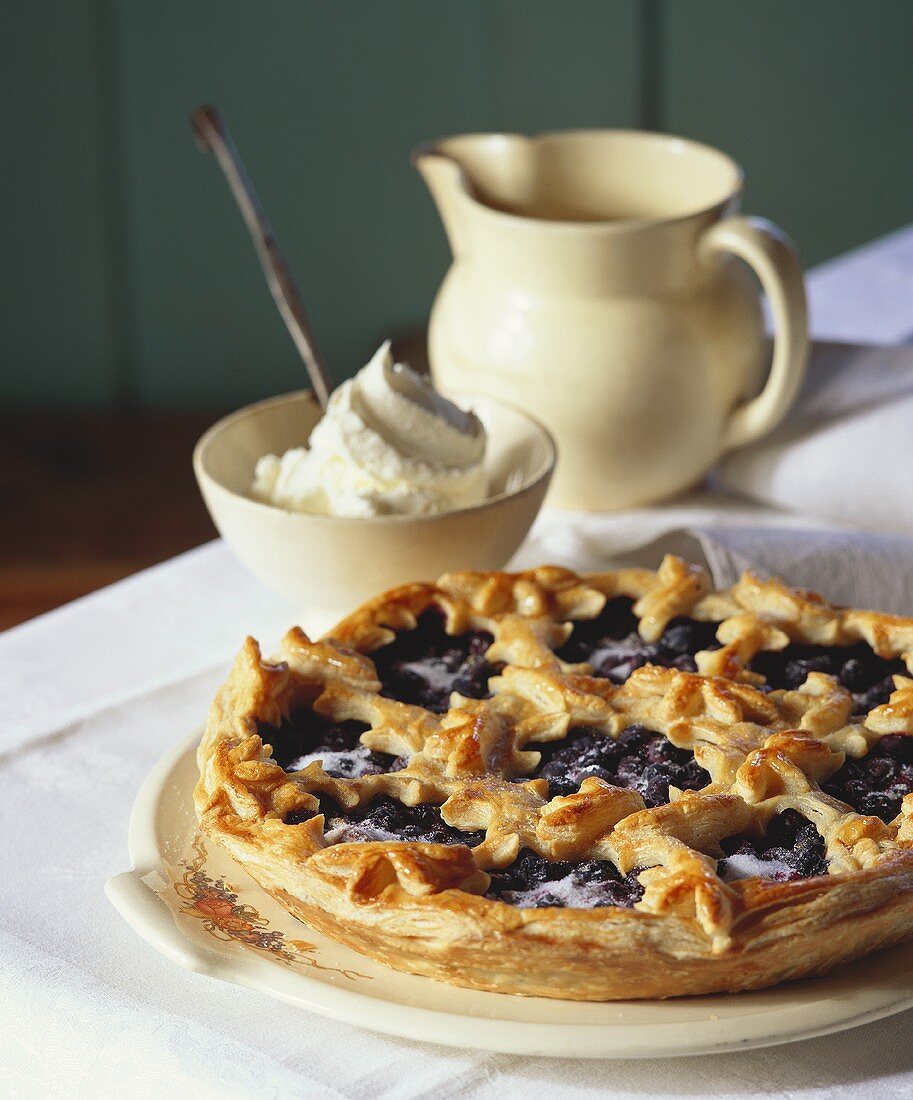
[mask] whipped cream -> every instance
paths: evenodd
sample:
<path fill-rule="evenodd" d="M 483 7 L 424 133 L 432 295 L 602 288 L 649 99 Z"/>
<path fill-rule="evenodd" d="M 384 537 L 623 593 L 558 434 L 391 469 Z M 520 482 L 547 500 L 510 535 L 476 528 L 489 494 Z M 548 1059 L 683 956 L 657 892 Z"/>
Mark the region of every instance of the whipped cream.
<path fill-rule="evenodd" d="M 281 456 L 269 454 L 257 461 L 252 493 L 266 502 L 294 511 L 343 516 L 437 513 L 482 502 L 488 494 L 488 477 L 483 465 L 486 443 L 485 429 L 474 413 L 463 411 L 436 391 L 430 381 L 403 364 L 395 363 L 387 340 L 368 364 L 355 376 L 333 391 L 325 415 L 312 431 L 308 447 L 293 448 Z"/>

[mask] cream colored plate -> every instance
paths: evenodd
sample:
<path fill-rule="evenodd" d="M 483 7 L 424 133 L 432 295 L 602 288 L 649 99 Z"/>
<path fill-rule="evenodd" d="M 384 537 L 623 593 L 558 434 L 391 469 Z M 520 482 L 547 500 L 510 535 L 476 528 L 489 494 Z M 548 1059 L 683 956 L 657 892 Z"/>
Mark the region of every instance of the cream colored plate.
<path fill-rule="evenodd" d="M 659 1002 L 578 1003 L 471 991 L 394 971 L 326 939 L 291 917 L 220 850 L 198 835 L 191 793 L 197 776 L 195 753 L 199 731 L 160 761 L 138 794 L 130 823 L 129 846 L 135 869 L 108 880 L 105 891 L 116 908 L 145 941 L 183 967 L 260 990 L 322 1015 L 384 1033 L 448 1045 L 511 1053 L 596 1058 L 638 1058 L 720 1052 L 789 1042 L 857 1026 L 913 1006 L 913 943 L 876 955 L 822 979 L 794 983 L 763 992 L 690 998 Z"/>

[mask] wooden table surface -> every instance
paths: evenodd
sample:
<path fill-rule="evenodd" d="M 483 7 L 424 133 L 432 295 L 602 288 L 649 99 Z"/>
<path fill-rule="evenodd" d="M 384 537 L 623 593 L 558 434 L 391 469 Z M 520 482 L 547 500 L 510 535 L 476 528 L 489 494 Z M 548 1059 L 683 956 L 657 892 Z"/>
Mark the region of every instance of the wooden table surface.
<path fill-rule="evenodd" d="M 108 413 L 67 411 L 0 412 L 0 506 L 6 537 L 0 540 L 0 629 L 4 629 L 210 539 L 216 534 L 197 490 L 191 466 L 192 449 L 200 433 L 220 416 L 218 412 L 176 412 Z"/>

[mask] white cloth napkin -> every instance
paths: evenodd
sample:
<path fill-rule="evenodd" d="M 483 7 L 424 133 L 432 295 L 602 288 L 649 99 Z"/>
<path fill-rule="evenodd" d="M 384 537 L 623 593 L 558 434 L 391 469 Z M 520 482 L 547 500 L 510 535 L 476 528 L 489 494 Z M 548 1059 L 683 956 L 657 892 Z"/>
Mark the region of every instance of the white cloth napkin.
<path fill-rule="evenodd" d="M 522 553 L 524 565 L 547 561 L 577 569 L 597 569 L 627 565 L 654 567 L 666 552 L 706 566 L 717 588 L 729 587 L 745 570 L 780 576 L 797 586 L 822 592 L 833 603 L 913 616 L 913 540 L 902 536 L 868 534 L 839 529 L 808 529 L 779 526 L 706 526 L 698 519 L 685 528 L 666 530 L 641 545 L 606 546 L 599 552 L 598 524 L 605 520 L 592 520 L 583 528 L 554 512 L 537 529 Z"/>
<path fill-rule="evenodd" d="M 879 345 L 908 344 L 913 336 L 913 231 L 906 227 L 822 264 L 809 273 L 807 279 L 811 331 L 814 335 L 833 340 Z"/>
<path fill-rule="evenodd" d="M 790 511 L 854 524 L 860 528 L 913 534 L 913 353 L 913 346 L 878 347 L 821 343 L 814 345 L 807 380 L 796 404 L 782 425 L 770 436 L 725 458 L 717 476 L 725 488 Z"/>
<path fill-rule="evenodd" d="M 84 693 L 81 715 L 50 726 L 47 709 L 25 740 L 21 729 L 0 728 L 0 828 L 5 841 L 0 850 L 4 902 L 0 918 L 0 1095 L 14 1097 L 250 1097 L 478 1097 L 484 1100 L 550 1093 L 572 1098 L 600 1095 L 630 1098 L 692 1095 L 751 1098 L 787 1093 L 794 1100 L 824 1095 L 850 1100 L 898 1100 L 913 1095 L 911 1013 L 840 1035 L 781 1048 L 675 1061 L 583 1062 L 502 1056 L 399 1040 L 325 1020 L 251 991 L 183 971 L 140 942 L 101 893 L 105 878 L 127 867 L 126 828 L 134 793 L 158 756 L 200 721 L 227 663 L 165 685 L 162 675 L 172 643 L 159 630 L 140 640 L 135 625 L 166 610 L 171 632 L 183 633 L 182 648 L 195 636 L 201 616 L 237 581 L 238 567 L 220 544 L 214 544 L 133 581 L 123 595 L 116 589 L 0 640 L 0 697 L 17 700 L 26 659 L 51 683 L 74 638 L 89 652 L 81 659 L 87 671 L 99 642 L 80 626 L 104 630 L 105 692 L 93 711 Z M 655 542 L 638 550 L 635 528 L 614 521 L 547 512 L 523 555 L 538 555 L 546 547 L 570 567 L 604 566 L 623 555 L 653 564 L 670 548 L 707 562 L 718 584 L 729 584 L 744 565 L 782 571 L 791 581 L 819 584 L 836 598 L 911 611 L 903 589 L 913 593 L 913 543 L 901 538 L 855 541 L 842 532 L 732 527 L 669 532 L 669 518 L 685 514 L 681 508 L 641 532 Z M 247 626 L 258 622 L 267 646 L 285 625 L 265 593 L 251 582 L 248 608 L 237 607 L 236 645 Z M 110 613 L 126 599 L 134 612 L 129 618 Z M 211 644 L 222 653 L 224 620 Z M 111 690 L 118 676 L 137 691 Z M 612 535 L 600 551 L 600 524 Z M 15 648 L 21 662 L 3 660 Z"/>

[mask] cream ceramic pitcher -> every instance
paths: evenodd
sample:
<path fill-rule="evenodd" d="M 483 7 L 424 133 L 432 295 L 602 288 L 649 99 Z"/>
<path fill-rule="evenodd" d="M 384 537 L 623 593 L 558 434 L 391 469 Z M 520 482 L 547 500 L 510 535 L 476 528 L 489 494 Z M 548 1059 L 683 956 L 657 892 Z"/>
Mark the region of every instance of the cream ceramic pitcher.
<path fill-rule="evenodd" d="M 708 146 L 670 136 L 634 131 L 570 131 L 539 135 L 485 134 L 455 137 L 419 147 L 413 157 L 437 204 L 453 254 L 453 263 L 438 294 L 430 321 L 429 347 L 432 372 L 442 389 L 472 390 L 515 403 L 541 419 L 558 438 L 559 459 L 550 502 L 562 507 L 603 510 L 631 507 L 666 497 L 697 482 L 725 452 L 768 433 L 786 413 L 802 381 L 808 352 L 807 309 L 800 265 L 787 237 L 769 221 L 737 216 L 743 176 L 735 161 Z M 769 298 L 775 331 L 772 360 L 762 317 L 761 287 Z"/>

